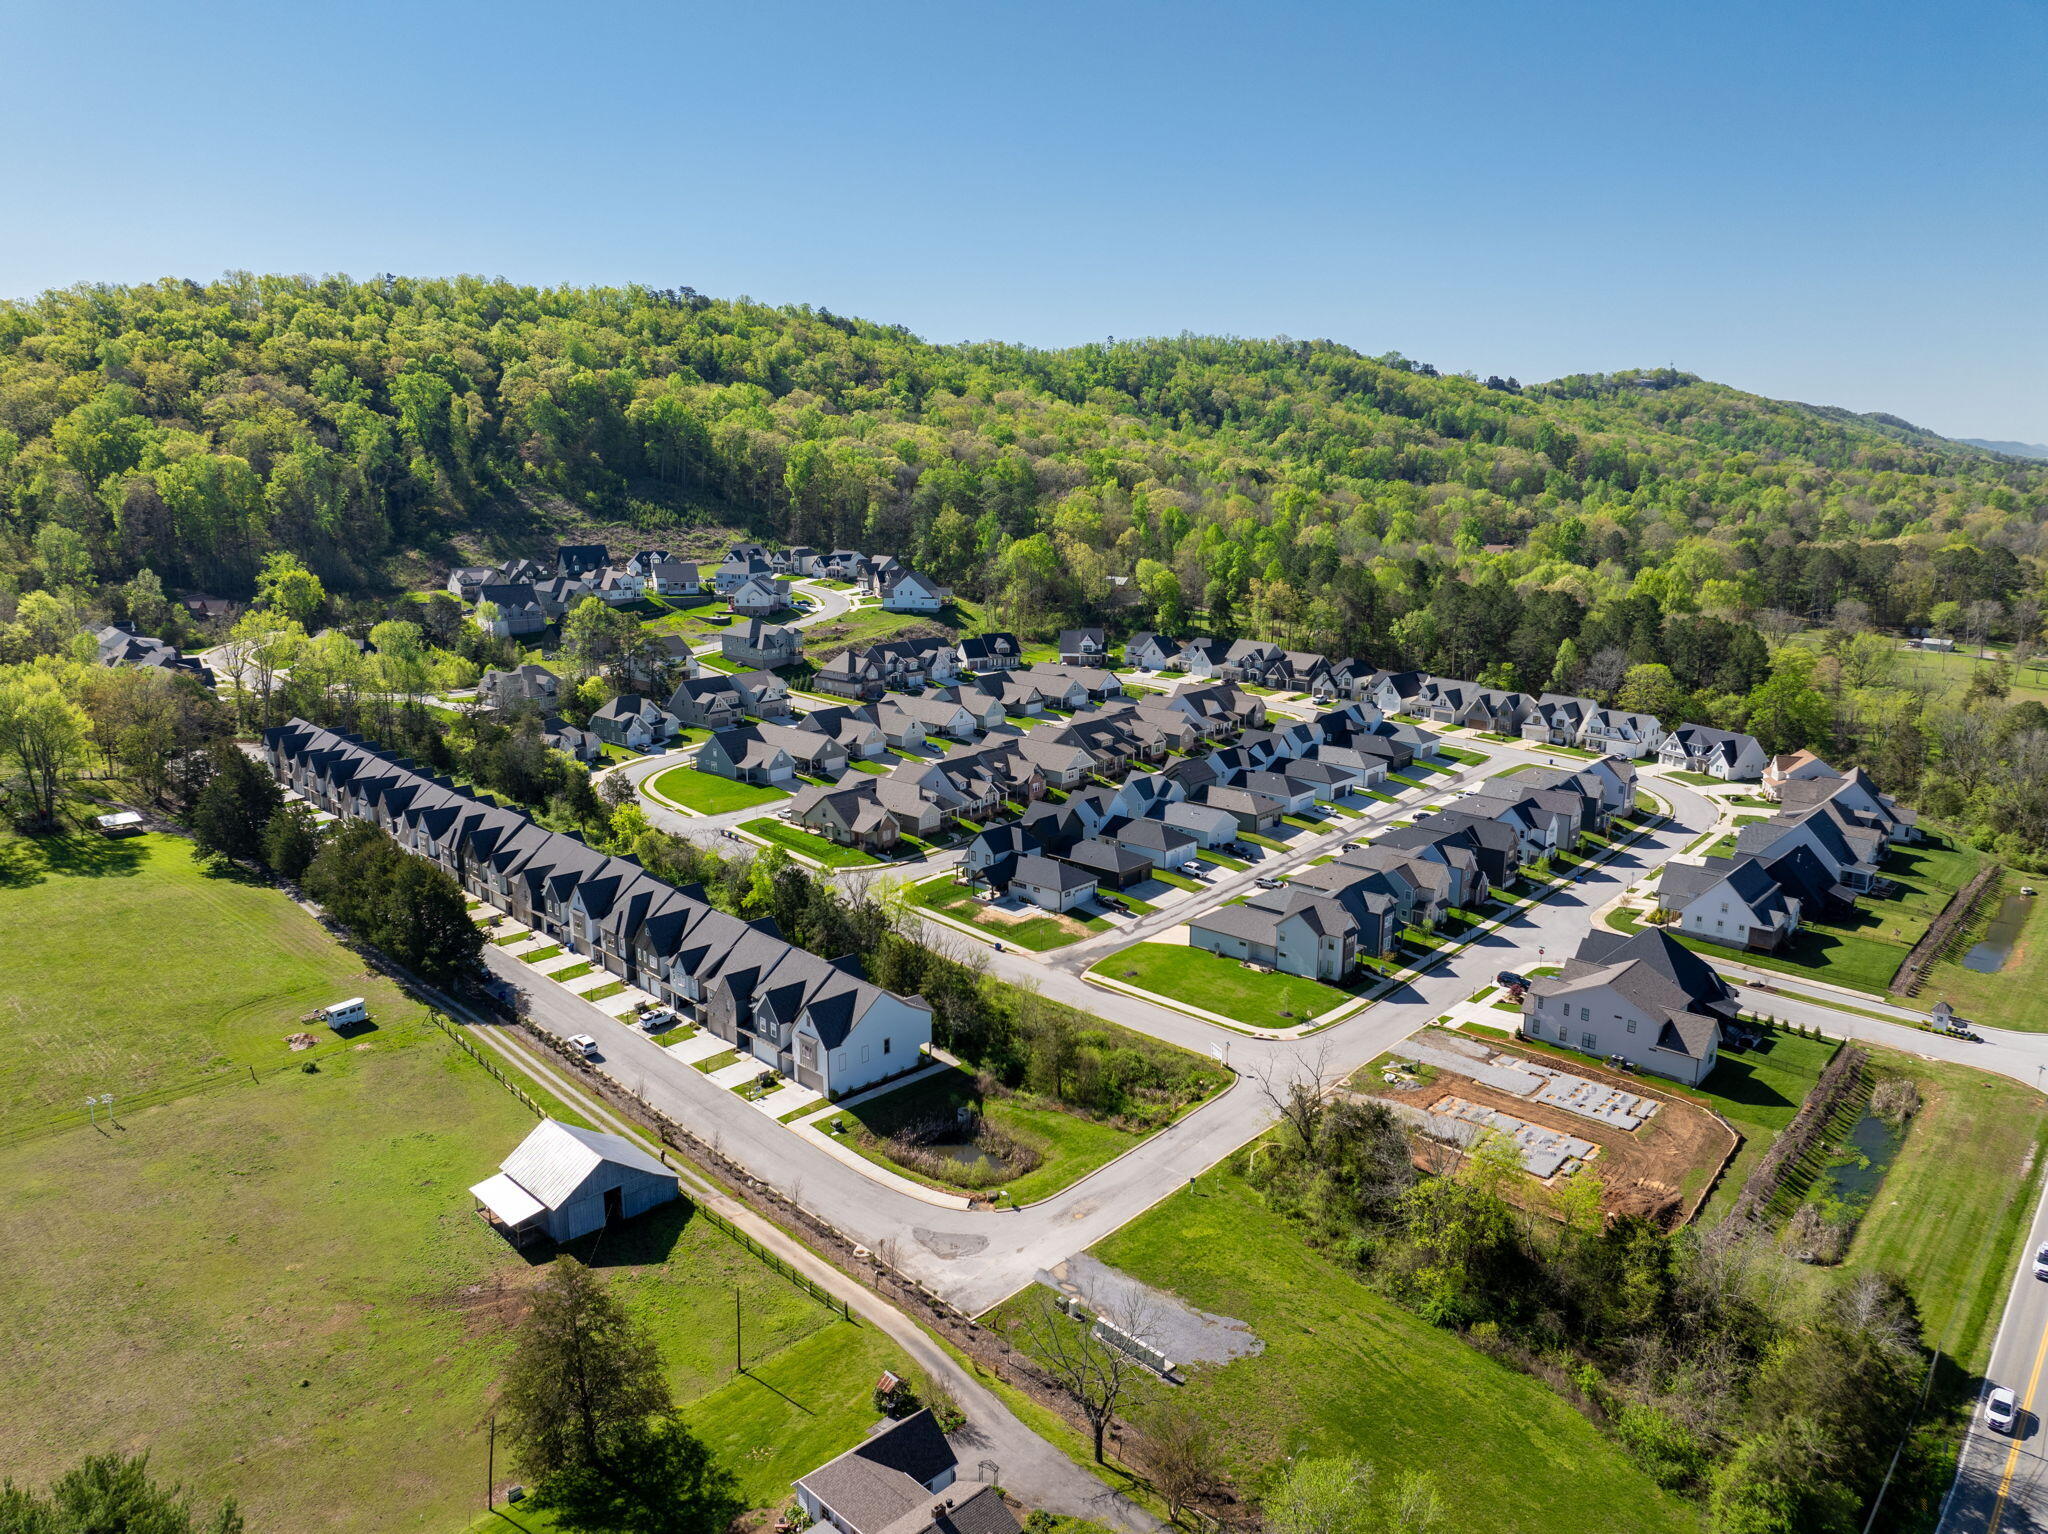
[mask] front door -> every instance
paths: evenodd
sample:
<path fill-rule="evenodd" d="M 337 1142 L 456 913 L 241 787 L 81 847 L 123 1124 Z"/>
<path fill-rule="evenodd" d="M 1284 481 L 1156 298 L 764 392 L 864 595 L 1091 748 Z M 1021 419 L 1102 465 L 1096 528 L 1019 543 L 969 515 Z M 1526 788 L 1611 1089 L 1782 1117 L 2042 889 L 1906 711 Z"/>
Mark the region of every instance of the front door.
<path fill-rule="evenodd" d="M 605 1222 L 608 1226 L 617 1224 L 623 1220 L 623 1209 L 622 1190 L 616 1186 L 605 1191 L 603 1197 Z"/>

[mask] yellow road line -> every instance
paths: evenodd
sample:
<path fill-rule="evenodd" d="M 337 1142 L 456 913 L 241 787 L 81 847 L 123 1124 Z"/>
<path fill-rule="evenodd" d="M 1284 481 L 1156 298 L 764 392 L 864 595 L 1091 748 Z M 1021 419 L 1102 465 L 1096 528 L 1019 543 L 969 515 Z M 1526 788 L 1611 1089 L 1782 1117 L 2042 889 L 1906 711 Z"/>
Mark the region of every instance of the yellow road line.
<path fill-rule="evenodd" d="M 2016 1432 L 2000 1482 L 1986 1534 L 1996 1534 L 2022 1447 L 2023 1438 Z M 2033 1400 L 2043 1369 L 2044 1361 L 2048 1361 L 2048 1328 L 2044 1330 L 2025 1393 L 2019 1404 L 2020 1413 L 2030 1414 Z M 2015 1430 L 2025 1429 L 2025 1415 L 2014 1422 Z"/>

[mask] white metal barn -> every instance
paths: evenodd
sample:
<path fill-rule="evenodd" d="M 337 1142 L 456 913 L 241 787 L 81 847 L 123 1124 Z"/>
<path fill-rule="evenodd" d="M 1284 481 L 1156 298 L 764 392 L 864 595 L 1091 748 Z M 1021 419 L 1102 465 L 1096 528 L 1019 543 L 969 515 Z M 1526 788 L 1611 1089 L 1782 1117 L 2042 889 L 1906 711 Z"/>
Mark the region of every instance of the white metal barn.
<path fill-rule="evenodd" d="M 563 1243 L 642 1213 L 680 1196 L 677 1176 L 655 1158 L 621 1137 L 544 1119 L 501 1165 L 501 1172 L 470 1188 L 479 1209 L 517 1245 L 544 1236 Z"/>

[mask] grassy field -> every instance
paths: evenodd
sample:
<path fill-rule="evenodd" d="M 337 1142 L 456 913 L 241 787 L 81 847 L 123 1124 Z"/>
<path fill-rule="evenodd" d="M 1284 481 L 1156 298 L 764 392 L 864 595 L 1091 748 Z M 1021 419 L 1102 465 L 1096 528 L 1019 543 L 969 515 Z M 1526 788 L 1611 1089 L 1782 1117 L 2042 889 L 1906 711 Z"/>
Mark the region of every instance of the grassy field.
<path fill-rule="evenodd" d="M 788 825 L 771 817 L 741 822 L 741 830 L 829 867 L 872 866 L 882 860 L 857 848 L 843 846 L 801 828 Z"/>
<path fill-rule="evenodd" d="M 39 1260 L 14 1266 L 9 1279 L 9 1340 L 0 1357 L 5 1399 L 36 1408 L 0 1413 L 0 1463 L 35 1481 L 71 1463 L 83 1444 L 148 1445 L 155 1469 L 208 1495 L 236 1494 L 255 1527 L 349 1532 L 458 1526 L 476 1504 L 485 1402 L 535 1268 L 473 1219 L 466 1187 L 489 1172 L 535 1122 L 523 1106 L 435 1030 L 386 1029 L 307 1074 L 292 1072 L 126 1115 L 115 1132 L 73 1131 L 0 1151 L 10 1195 L 0 1213 L 0 1241 Z M 874 1335 L 844 1323 L 679 1203 L 578 1255 L 599 1264 L 657 1336 L 677 1395 L 700 1421 L 751 1452 L 735 1464 L 752 1497 L 775 1501 L 790 1475 L 858 1439 L 868 1420 Z M 750 1366 L 800 1406 L 730 1372 L 732 1295 L 744 1296 Z M 90 1185 L 93 1218 L 79 1219 L 78 1192 Z"/>
<path fill-rule="evenodd" d="M 302 986 L 348 980 L 346 991 L 372 995 L 378 1027 L 314 1057 L 315 1071 L 228 1072 L 221 1086 L 149 1106 L 118 1104 L 115 1125 L 40 1134 L 0 1148 L 0 1241 L 11 1254 L 0 1385 L 0 1465 L 36 1483 L 71 1465 L 85 1447 L 149 1448 L 154 1471 L 208 1499 L 232 1492 L 255 1528 L 374 1533 L 461 1527 L 477 1507 L 487 1398 L 536 1267 L 474 1219 L 468 1193 L 534 1125 L 533 1113 L 419 1014 L 349 973 L 357 962 L 276 890 L 199 877 L 178 841 L 150 837 L 118 844 L 126 869 L 86 874 L 16 845 L 6 855 L 15 875 L 0 893 L 16 1018 L 27 1019 L 28 997 L 65 1003 L 35 1019 L 43 1047 L 8 1058 L 10 1098 L 45 1099 L 76 1070 L 73 1057 L 110 1039 L 183 1066 L 282 1036 L 265 1017 Z M 714 1440 L 729 1445 L 750 1498 L 779 1501 L 791 1476 L 856 1441 L 873 1417 L 867 1392 L 891 1351 L 871 1332 L 844 1322 L 680 1203 L 580 1247 L 655 1332 L 678 1399 Z M 120 988 L 74 973 L 87 953 L 130 955 Z M 730 1326 L 735 1292 L 745 1307 L 749 1378 L 733 1376 Z M 150 996 L 146 1032 L 134 1022 L 137 986 Z"/>
<path fill-rule="evenodd" d="M 932 910 L 973 926 L 1005 942 L 1035 951 L 1048 951 L 1080 940 L 1091 933 L 1108 930 L 1111 924 L 1104 917 L 1072 915 L 1057 917 L 1049 913 L 1012 920 L 993 919 L 978 892 L 950 876 L 905 887 L 905 897 L 911 904 Z"/>
<path fill-rule="evenodd" d="M 1278 973 L 1260 973 L 1246 968 L 1238 961 L 1186 945 L 1145 942 L 1122 949 L 1095 963 L 1089 972 L 1260 1027 L 1283 1028 L 1303 1023 L 1352 999 L 1350 993 L 1314 980 Z"/>
<path fill-rule="evenodd" d="M 1943 960 L 1930 970 L 1920 998 L 1923 1003 L 1947 998 L 1961 1014 L 1991 1026 L 2031 1031 L 2048 1031 L 2048 898 L 2031 902 L 2013 947 L 1999 970 L 1985 972 L 1968 969 L 1955 960 Z M 2006 873 L 1997 890 L 1987 894 L 1970 937 L 1958 947 L 1961 953 L 1978 937 L 2005 895 L 2014 894 L 2034 876 Z"/>
<path fill-rule="evenodd" d="M 666 770 L 645 781 L 643 786 L 656 797 L 708 816 L 777 802 L 790 797 L 785 791 L 763 785 L 747 784 L 685 766 L 678 766 Z"/>
<path fill-rule="evenodd" d="M 1926 1336 L 1971 1372 L 1985 1367 L 2007 1283 L 2018 1262 L 2048 1151 L 2048 1099 L 2013 1080 L 1881 1049 L 1872 1053 L 1883 1069 L 1912 1077 L 1925 1102 L 1857 1233 L 1846 1260 L 1849 1265 L 1892 1271 L 1906 1278 L 1919 1304 Z"/>
<path fill-rule="evenodd" d="M 1600 1527 L 1640 1534 L 1696 1534 L 1700 1519 L 1689 1506 L 1656 1488 L 1616 1447 L 1542 1383 L 1492 1361 L 1446 1331 L 1434 1329 L 1368 1290 L 1336 1263 L 1311 1249 L 1241 1181 L 1222 1171 L 1204 1175 L 1198 1191 L 1177 1193 L 1093 1249 L 1098 1257 L 1197 1306 L 1244 1320 L 1265 1344 L 1263 1353 L 1223 1365 L 1193 1365 L 1179 1394 L 1215 1426 L 1220 1464 L 1247 1494 L 1261 1491 L 1288 1456 L 1356 1454 L 1387 1475 L 1413 1469 L 1432 1473 L 1445 1504 L 1445 1528 L 1505 1534 L 1557 1534 Z M 1037 1301 L 1030 1290 L 1001 1305 L 988 1319 L 1006 1330 Z M 1139 1417 L 1171 1390 L 1148 1380 L 1128 1415 Z"/>
<path fill-rule="evenodd" d="M 10 982 L 0 991 L 0 1134 L 73 1115 L 87 1092 L 116 1094 L 117 1105 L 249 1067 L 263 1072 L 303 1060 L 284 1045 L 312 1009 L 360 994 L 380 1027 L 401 1026 L 422 1011 L 328 936 L 317 922 L 275 891 L 231 876 L 211 877 L 179 838 L 149 834 L 112 843 L 95 837 L 0 839 L 0 945 Z M 312 1026 L 322 1054 L 349 1047 L 322 1026 Z"/>
<path fill-rule="evenodd" d="M 1037 1166 L 1003 1185 L 1014 1203 L 1027 1203 L 1059 1191 L 1138 1144 L 1146 1136 L 1073 1113 L 1025 1094 L 983 1096 L 970 1072 L 954 1070 L 920 1080 L 836 1114 L 861 1126 L 842 1138 L 844 1143 L 862 1155 L 927 1185 L 958 1190 L 959 1185 L 924 1175 L 897 1162 L 887 1154 L 887 1138 L 906 1124 L 937 1115 L 951 1117 L 962 1106 L 976 1108 L 991 1126 L 1036 1150 L 1042 1158 Z"/>

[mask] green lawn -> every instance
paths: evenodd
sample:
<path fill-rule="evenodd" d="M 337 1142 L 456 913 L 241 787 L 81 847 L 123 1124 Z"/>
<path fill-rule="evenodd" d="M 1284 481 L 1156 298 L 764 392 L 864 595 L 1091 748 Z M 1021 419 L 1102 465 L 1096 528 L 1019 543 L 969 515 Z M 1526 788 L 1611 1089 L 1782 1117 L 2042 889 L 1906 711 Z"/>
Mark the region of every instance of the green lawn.
<path fill-rule="evenodd" d="M 1727 781 L 1707 774 L 1684 770 L 1672 770 L 1661 775 L 1674 781 L 1695 786 L 1715 787 L 1723 785 Z"/>
<path fill-rule="evenodd" d="M 84 1094 L 113 1092 L 119 1105 L 205 1083 L 231 1071 L 270 1071 L 305 1059 L 286 1048 L 286 1035 L 305 1030 L 319 1039 L 321 1057 L 350 1047 L 323 1026 L 302 1021 L 313 1009 L 361 995 L 379 1028 L 403 1026 L 423 1011 L 328 936 L 318 923 L 275 890 L 234 876 L 210 876 L 181 839 L 153 834 L 111 842 L 96 838 L 0 838 L 0 949 L 8 982 L 0 985 L 0 1136 L 78 1117 Z"/>
<path fill-rule="evenodd" d="M 711 815 L 777 802 L 790 796 L 783 790 L 762 785 L 747 784 L 685 766 L 676 766 L 645 780 L 643 787 L 655 797 L 704 814 Z"/>
<path fill-rule="evenodd" d="M 1245 968 L 1239 961 L 1186 945 L 1145 942 L 1118 951 L 1092 965 L 1088 972 L 1257 1026 L 1276 1029 L 1295 1026 L 1353 999 L 1350 993 L 1314 980 L 1278 973 L 1261 973 Z"/>
<path fill-rule="evenodd" d="M 474 1218 L 468 1192 L 532 1129 L 533 1113 L 435 1028 L 399 1017 L 395 1001 L 380 1010 L 379 1027 L 317 1060 L 317 1071 L 288 1070 L 120 1113 L 116 1130 L 69 1129 L 0 1148 L 0 1244 L 36 1259 L 9 1267 L 4 1375 L 15 1410 L 0 1412 L 0 1465 L 38 1484 L 75 1463 L 84 1446 L 147 1447 L 154 1472 L 206 1501 L 234 1494 L 254 1528 L 345 1534 L 460 1528 L 474 1516 L 482 1477 L 486 1410 L 524 1289 L 540 1272 Z M 873 1418 L 868 1390 L 893 1353 L 868 1329 L 848 1325 L 679 1202 L 578 1254 L 598 1264 L 656 1336 L 678 1400 L 730 1452 L 750 1501 L 780 1502 L 790 1477 L 857 1441 Z M 145 953 L 124 987 L 77 986 L 65 998 L 71 1040 L 125 1037 L 172 1060 L 214 1054 L 244 1041 L 222 1018 L 246 1018 L 298 983 L 274 949 L 305 973 L 347 976 L 361 966 L 276 891 L 230 884 L 231 900 L 196 886 L 172 907 L 115 896 L 84 903 L 58 874 L 0 891 L 12 975 L 28 975 L 17 933 L 42 931 L 68 947 L 28 950 L 36 964 L 91 950 Z M 41 1098 L 74 1068 L 68 1050 L 50 1049 L 10 1063 L 10 1096 Z M 180 846 L 150 839 L 130 880 L 177 877 Z M 131 990 L 182 982 L 193 1000 L 136 1019 Z M 746 1315 L 750 1380 L 733 1377 L 730 1324 L 737 1289 Z"/>
<path fill-rule="evenodd" d="M 947 876 L 906 887 L 904 896 L 910 904 L 931 910 L 973 926 L 1006 943 L 1041 952 L 1069 945 L 1092 933 L 1110 930 L 1111 922 L 1099 916 L 1004 913 L 1004 918 L 993 917 L 977 891 L 962 883 L 957 877 Z"/>
<path fill-rule="evenodd" d="M 1808 978 L 1883 995 L 1908 949 L 1900 944 L 1855 935 L 1847 930 L 1815 924 L 1804 928 L 1778 954 L 1763 954 L 1709 942 L 1672 930 L 1672 936 L 1683 946 L 1711 960 L 1741 964 L 1754 968 Z M 1608 924 L 1622 931 L 1638 931 L 1642 925 L 1637 912 L 1625 908 L 1609 913 Z"/>
<path fill-rule="evenodd" d="M 738 1062 L 741 1058 L 736 1050 L 727 1049 L 715 1055 L 692 1062 L 695 1069 L 708 1075 Z"/>
<path fill-rule="evenodd" d="M 2031 1031 L 2048 1031 L 2048 899 L 2031 900 L 2015 943 L 2002 967 L 1989 972 L 1968 969 L 1955 960 L 1944 960 L 1930 969 L 1919 999 L 1924 1005 L 1945 998 L 1963 1015 L 1992 1026 Z M 2034 876 L 2006 873 L 1999 888 L 1986 894 L 1970 942 L 1982 936 L 1983 929 L 2005 895 L 2014 894 Z M 1966 953 L 1971 943 L 1967 940 L 1959 949 Z"/>
<path fill-rule="evenodd" d="M 1620 1450 L 1543 1383 L 1489 1359 L 1449 1332 L 1432 1328 L 1369 1290 L 1336 1262 L 1310 1248 L 1240 1180 L 1221 1170 L 1204 1175 L 1197 1191 L 1181 1190 L 1094 1248 L 1095 1256 L 1200 1308 L 1242 1319 L 1265 1344 L 1262 1353 L 1222 1365 L 1194 1364 L 1179 1392 L 1145 1378 L 1127 1415 L 1138 1419 L 1174 1394 L 1214 1425 L 1217 1461 L 1249 1497 L 1261 1492 L 1288 1457 L 1351 1454 L 1371 1462 L 1384 1477 L 1415 1469 L 1430 1472 L 1444 1501 L 1445 1528 L 1504 1534 L 1574 1534 L 1587 1529 L 1627 1530 L 1629 1534 L 1697 1534 L 1699 1515 L 1682 1501 L 1657 1489 Z M 1000 1306 L 988 1319 L 1007 1332 L 1038 1298 L 1029 1290 Z"/>
<path fill-rule="evenodd" d="M 880 859 L 860 849 L 842 846 L 808 831 L 771 818 L 760 818 L 740 823 L 741 830 L 832 868 L 876 865 Z"/>
<path fill-rule="evenodd" d="M 1249 863 L 1216 851 L 1205 849 L 1196 854 L 1201 861 L 1233 871 L 1244 871 L 1250 867 Z"/>
<path fill-rule="evenodd" d="M 923 1175 L 894 1161 L 887 1153 L 888 1137 L 906 1124 L 937 1115 L 951 1116 L 962 1106 L 978 1109 L 992 1126 L 1033 1148 L 1043 1158 L 1035 1168 L 1002 1185 L 1013 1202 L 1029 1203 L 1059 1191 L 1138 1144 L 1145 1136 L 1108 1123 L 1079 1116 L 1050 1101 L 1024 1095 L 983 1097 L 971 1072 L 953 1070 L 904 1086 L 835 1115 L 859 1124 L 841 1140 L 862 1155 L 927 1185 L 959 1191 L 962 1185 Z"/>
<path fill-rule="evenodd" d="M 1972 1372 L 1984 1368 L 2009 1279 L 2017 1264 L 2048 1152 L 2048 1101 L 2019 1083 L 1962 1067 L 1879 1049 L 1872 1055 L 1885 1069 L 1911 1076 L 1925 1101 L 1866 1215 L 1846 1258 L 1848 1264 L 1899 1273 L 1910 1284 L 1921 1311 L 1925 1335 Z"/>

